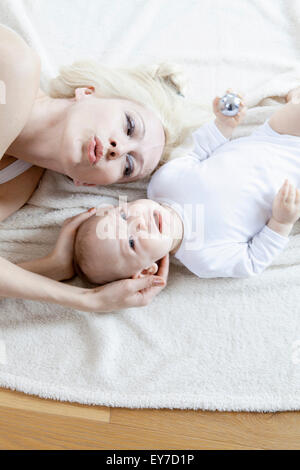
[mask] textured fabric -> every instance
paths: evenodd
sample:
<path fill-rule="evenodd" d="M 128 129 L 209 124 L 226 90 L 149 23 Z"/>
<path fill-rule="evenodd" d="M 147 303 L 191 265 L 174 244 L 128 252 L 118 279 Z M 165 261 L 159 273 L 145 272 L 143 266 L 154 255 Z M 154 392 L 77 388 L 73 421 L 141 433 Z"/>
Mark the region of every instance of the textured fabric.
<path fill-rule="evenodd" d="M 12 163 L 5 168 L 1 170 L 0 171 L 0 184 L 3 184 L 15 178 L 26 171 L 33 165 L 29 163 L 21 160 L 16 160 L 16 161 Z"/>
<path fill-rule="evenodd" d="M 287 248 L 261 276 L 248 279 L 199 279 L 173 260 L 167 288 L 148 307 L 107 314 L 90 314 L 43 303 L 4 299 L 0 303 L 0 338 L 2 354 L 0 358 L 0 385 L 51 398 L 113 406 L 142 407 L 196 408 L 230 410 L 257 410 L 268 411 L 300 409 L 300 323 L 299 316 L 300 294 L 300 227 L 297 223 Z M 187 0 L 183 1 L 139 0 L 71 0 L 0 0 L 0 20 L 20 33 L 38 52 L 42 59 L 42 85 L 46 88 L 48 78 L 56 72 L 58 66 L 86 56 L 94 56 L 105 63 L 126 65 L 138 62 L 151 62 L 166 59 L 184 64 L 191 81 L 190 93 L 203 107 L 203 123 L 211 118 L 211 102 L 215 95 L 224 93 L 228 87 L 245 94 L 245 100 L 250 107 L 243 125 L 237 129 L 235 137 L 249 135 L 258 125 L 263 123 L 282 102 L 285 94 L 300 83 L 299 63 L 300 5 L 298 1 Z M 0 225 L 0 254 L 15 261 L 43 255 L 52 247 L 64 218 L 104 202 L 117 202 L 116 196 L 126 194 L 129 200 L 146 196 L 146 185 L 144 181 L 121 186 L 103 188 L 75 187 L 67 178 L 47 170 L 40 185 L 28 205 Z"/>

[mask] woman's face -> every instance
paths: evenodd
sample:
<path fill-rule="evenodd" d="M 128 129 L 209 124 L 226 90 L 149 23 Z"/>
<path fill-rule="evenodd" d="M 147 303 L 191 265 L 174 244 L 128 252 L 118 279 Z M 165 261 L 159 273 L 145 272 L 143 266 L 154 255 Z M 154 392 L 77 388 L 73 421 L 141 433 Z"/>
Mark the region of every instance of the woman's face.
<path fill-rule="evenodd" d="M 165 141 L 164 131 L 161 122 L 152 111 L 134 102 L 123 99 L 104 99 L 95 97 L 92 91 L 86 88 L 78 88 L 72 104 L 67 111 L 61 147 L 67 174 L 77 184 L 88 184 L 107 185 L 115 183 L 123 183 L 140 179 L 150 174 L 156 167 L 162 154 Z"/>

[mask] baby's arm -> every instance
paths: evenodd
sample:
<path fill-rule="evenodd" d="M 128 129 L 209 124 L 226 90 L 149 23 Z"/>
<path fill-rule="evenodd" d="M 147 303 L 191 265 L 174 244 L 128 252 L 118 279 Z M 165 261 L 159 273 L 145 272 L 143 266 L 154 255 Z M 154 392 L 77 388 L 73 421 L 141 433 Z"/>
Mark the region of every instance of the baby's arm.
<path fill-rule="evenodd" d="M 225 277 L 240 278 L 246 278 L 263 272 L 274 260 L 282 251 L 288 243 L 289 239 L 275 232 L 266 225 L 248 242 L 231 242 L 207 246 L 202 249 L 197 253 L 191 251 L 190 255 L 185 257 L 187 267 L 200 277 L 209 278 Z"/>
<path fill-rule="evenodd" d="M 239 113 L 233 117 L 223 115 L 219 109 L 219 105 L 220 97 L 216 97 L 213 101 L 213 109 L 216 119 L 205 124 L 196 131 L 193 134 L 195 145 L 192 155 L 201 160 L 207 159 L 216 149 L 228 141 L 228 140 L 232 135 L 233 131 L 239 124 L 243 118 L 246 112 L 246 107 L 242 101 Z"/>
<path fill-rule="evenodd" d="M 247 243 L 230 243 L 205 247 L 196 254 L 198 267 L 194 272 L 201 277 L 248 277 L 263 272 L 283 250 L 288 243 L 289 239 L 288 237 L 294 224 L 300 218 L 300 191 L 297 189 L 286 180 L 276 196 L 273 205 L 272 216 L 267 225 Z"/>

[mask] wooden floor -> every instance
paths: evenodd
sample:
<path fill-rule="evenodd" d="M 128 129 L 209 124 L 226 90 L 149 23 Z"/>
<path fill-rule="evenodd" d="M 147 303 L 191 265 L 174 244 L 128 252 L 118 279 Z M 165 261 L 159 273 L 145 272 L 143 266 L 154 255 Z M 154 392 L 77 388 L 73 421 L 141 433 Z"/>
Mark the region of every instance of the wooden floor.
<path fill-rule="evenodd" d="M 176 449 L 300 449 L 300 412 L 269 413 L 265 414 L 255 413 L 238 413 L 208 412 L 188 410 L 166 410 L 109 408 L 94 406 L 86 406 L 42 399 L 0 388 L 0 449 L 37 449 L 107 449 L 165 449 L 169 450 Z"/>

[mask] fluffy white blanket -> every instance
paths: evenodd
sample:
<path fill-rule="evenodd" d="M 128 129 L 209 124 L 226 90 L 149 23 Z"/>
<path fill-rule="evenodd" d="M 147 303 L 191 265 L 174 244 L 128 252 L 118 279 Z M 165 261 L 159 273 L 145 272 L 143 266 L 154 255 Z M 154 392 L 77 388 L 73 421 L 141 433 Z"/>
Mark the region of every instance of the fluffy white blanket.
<path fill-rule="evenodd" d="M 180 266 L 172 263 L 168 286 L 149 307 L 108 314 L 90 314 L 41 303 L 5 299 L 0 302 L 0 385 L 49 398 L 112 406 L 190 408 L 269 411 L 300 409 L 300 228 L 299 224 L 295 229 L 288 248 L 262 276 L 245 280 L 220 279 L 200 280 Z M 38 51 L 42 60 L 42 87 L 47 88 L 47 80 L 57 72 L 58 66 L 88 56 L 114 65 L 167 60 L 184 64 L 191 82 L 190 94 L 201 102 L 204 111 L 208 111 L 213 97 L 230 87 L 244 93 L 251 110 L 235 136 L 245 135 L 262 122 L 281 104 L 286 92 L 300 83 L 300 69 L 299 65 L 300 5 L 298 1 L 260 0 L 126 0 L 51 0 L 0 0 L 0 21 L 16 30 Z M 76 188 L 64 177 L 48 171 L 30 203 L 0 226 L 0 254 L 11 260 L 17 261 L 44 254 L 50 249 L 65 218 L 125 192 L 131 200 L 145 195 L 145 183 L 137 183 L 126 186 L 95 189 Z"/>

